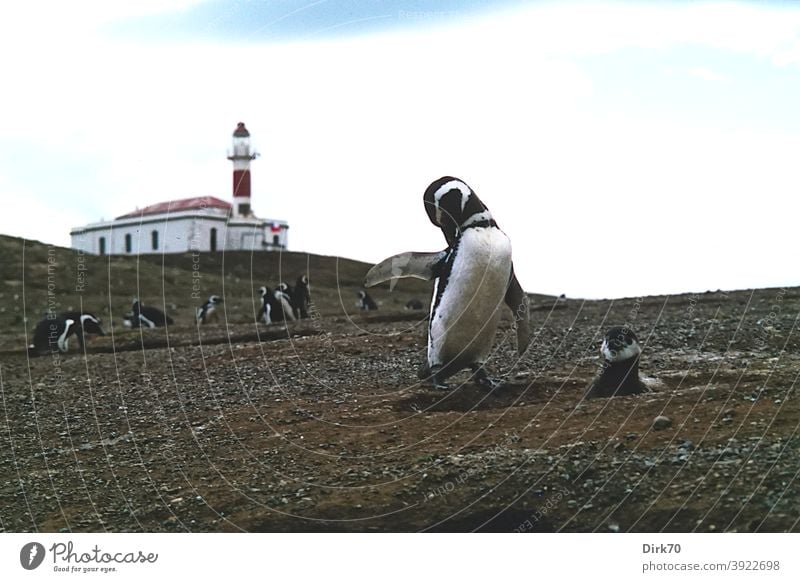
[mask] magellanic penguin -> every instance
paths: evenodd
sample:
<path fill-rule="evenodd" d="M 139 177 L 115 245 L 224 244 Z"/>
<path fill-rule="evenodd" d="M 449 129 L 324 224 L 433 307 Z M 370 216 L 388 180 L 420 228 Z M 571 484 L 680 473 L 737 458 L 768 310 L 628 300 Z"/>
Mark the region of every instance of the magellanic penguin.
<path fill-rule="evenodd" d="M 624 327 L 613 327 L 607 331 L 600 349 L 603 360 L 603 366 L 599 375 L 591 384 L 586 393 L 586 398 L 621 396 L 626 395 L 639 394 L 650 390 L 640 378 L 639 373 L 639 360 L 642 351 L 635 334 L 631 329 Z"/>
<path fill-rule="evenodd" d="M 33 342 L 28 348 L 29 356 L 38 356 L 59 351 L 63 353 L 68 352 L 68 341 L 71 336 L 76 335 L 82 351 L 85 344 L 84 334 L 90 334 L 105 335 L 98 318 L 89 312 L 65 312 L 53 317 L 48 317 L 38 322 L 33 335 Z"/>
<path fill-rule="evenodd" d="M 372 268 L 367 274 L 365 285 L 369 287 L 385 281 L 403 277 L 414 277 L 434 281 L 428 330 L 427 360 L 417 373 L 421 379 L 430 379 L 436 387 L 446 389 L 444 380 L 463 369 L 470 367 L 477 382 L 484 387 L 494 388 L 500 385 L 489 376 L 485 364 L 492 347 L 500 316 L 500 306 L 505 302 L 512 310 L 516 321 L 518 350 L 521 355 L 529 345 L 528 299 L 514 273 L 510 241 L 494 220 L 491 213 L 469 186 L 461 180 L 453 177 L 443 177 L 433 182 L 426 190 L 423 197 L 426 211 L 431 221 L 443 231 L 448 248 L 438 253 L 422 253 L 410 252 L 390 257 Z"/>
<path fill-rule="evenodd" d="M 132 312 L 125 317 L 125 326 L 134 328 L 145 327 L 150 328 L 163 327 L 174 323 L 173 319 L 160 310 L 154 307 L 142 305 L 138 299 L 134 299 L 132 306 Z"/>
<path fill-rule="evenodd" d="M 196 310 L 196 320 L 198 324 L 202 323 L 203 324 L 214 322 L 217 318 L 217 311 L 216 307 L 224 301 L 218 295 L 211 295 L 203 305 Z"/>
<path fill-rule="evenodd" d="M 359 309 L 368 311 L 371 310 L 378 310 L 378 305 L 372 298 L 365 290 L 359 290 L 357 294 L 358 301 L 357 299 L 356 305 Z"/>
<path fill-rule="evenodd" d="M 307 275 L 301 275 L 297 280 L 291 294 L 291 302 L 294 313 L 296 319 L 302 319 L 309 318 L 309 311 L 311 299 L 310 294 L 310 285 Z"/>
<path fill-rule="evenodd" d="M 274 323 L 295 320 L 290 302 L 287 293 L 278 289 L 273 290 L 268 287 L 261 287 L 259 290 L 262 302 L 260 316 L 263 322 L 268 325 Z"/>
<path fill-rule="evenodd" d="M 281 294 L 291 305 L 291 299 L 294 291 L 292 287 L 284 282 L 278 284 L 276 291 L 276 295 Z"/>

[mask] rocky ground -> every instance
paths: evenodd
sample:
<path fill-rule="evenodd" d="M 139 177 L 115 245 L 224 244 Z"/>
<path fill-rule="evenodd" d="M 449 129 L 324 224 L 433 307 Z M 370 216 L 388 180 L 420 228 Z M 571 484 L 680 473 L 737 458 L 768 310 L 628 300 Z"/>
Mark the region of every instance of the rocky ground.
<path fill-rule="evenodd" d="M 454 378 L 452 392 L 439 392 L 416 382 L 415 371 L 425 351 L 425 315 L 390 304 L 367 316 L 350 307 L 351 299 L 285 329 L 249 323 L 220 324 L 200 330 L 188 323 L 145 333 L 114 328 L 114 335 L 92 339 L 86 352 L 27 360 L 17 339 L 0 356 L 0 531 L 576 531 L 580 532 L 671 531 L 800 531 L 800 401 L 795 386 L 800 368 L 800 335 L 796 329 L 800 289 L 792 288 L 604 301 L 535 299 L 531 322 L 537 339 L 522 359 L 517 357 L 509 319 L 501 327 L 490 365 L 507 386 L 490 393 L 474 386 L 465 372 Z M 581 395 L 599 368 L 598 347 L 605 328 L 622 323 L 634 328 L 644 345 L 642 372 L 661 381 L 650 394 L 584 402 Z"/>

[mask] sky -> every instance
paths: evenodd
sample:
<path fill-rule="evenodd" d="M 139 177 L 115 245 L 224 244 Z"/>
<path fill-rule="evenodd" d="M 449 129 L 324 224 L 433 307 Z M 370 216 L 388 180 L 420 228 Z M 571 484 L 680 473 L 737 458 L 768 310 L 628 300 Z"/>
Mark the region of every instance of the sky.
<path fill-rule="evenodd" d="M 252 165 L 253 207 L 258 216 L 289 221 L 289 250 L 347 257 L 374 263 L 404 250 L 437 251 L 445 247 L 442 235 L 428 220 L 421 201 L 426 186 L 441 175 L 459 176 L 475 190 L 512 241 L 516 271 L 525 290 L 587 299 L 798 285 L 795 202 L 800 186 L 800 8 L 789 2 L 604 2 L 438 1 L 153 0 L 77 2 L 6 3 L 0 10 L 0 69 L 5 82 L 0 105 L 0 232 L 69 247 L 70 228 L 114 217 L 155 202 L 207 194 L 230 199 L 231 166 L 226 157 L 237 121 L 245 121 L 260 156 Z"/>

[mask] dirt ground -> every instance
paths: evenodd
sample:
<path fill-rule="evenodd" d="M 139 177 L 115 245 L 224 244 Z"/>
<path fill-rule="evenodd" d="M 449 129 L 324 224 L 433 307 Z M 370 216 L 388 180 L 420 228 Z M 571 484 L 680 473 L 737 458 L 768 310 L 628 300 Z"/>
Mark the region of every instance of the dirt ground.
<path fill-rule="evenodd" d="M 531 317 L 536 340 L 524 357 L 518 359 L 509 319 L 500 328 L 490 366 L 507 385 L 490 393 L 472 384 L 466 372 L 456 376 L 448 393 L 417 383 L 415 371 L 425 352 L 425 314 L 391 306 L 366 316 L 352 309 L 291 324 L 288 330 L 251 323 L 221 324 L 199 330 L 189 324 L 148 332 L 115 330 L 113 336 L 92 338 L 86 352 L 30 360 L 20 351 L 6 350 L 0 360 L 0 531 L 193 531 L 560 531 L 581 532 L 800 531 L 800 401 L 795 387 L 800 366 L 800 335 L 797 329 L 800 289 L 788 288 L 607 301 L 535 300 Z M 642 373 L 661 382 L 650 394 L 584 402 L 582 393 L 600 367 L 598 345 L 606 328 L 624 323 L 636 331 L 644 346 Z M 651 425 L 660 414 L 672 423 L 659 431 Z"/>

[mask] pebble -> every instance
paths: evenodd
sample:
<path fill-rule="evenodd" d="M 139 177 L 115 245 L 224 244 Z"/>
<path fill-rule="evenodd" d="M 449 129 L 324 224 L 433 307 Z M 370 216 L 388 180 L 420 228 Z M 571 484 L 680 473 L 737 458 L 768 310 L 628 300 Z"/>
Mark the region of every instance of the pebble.
<path fill-rule="evenodd" d="M 672 426 L 673 422 L 668 416 L 659 415 L 654 419 L 653 424 L 653 430 L 663 430 Z"/>

